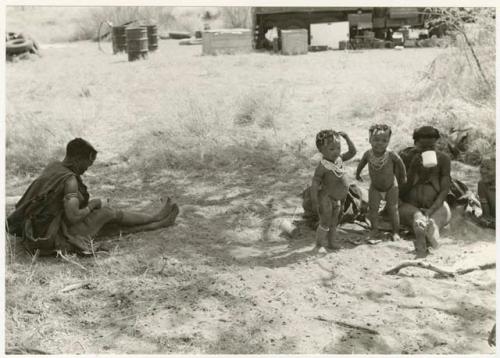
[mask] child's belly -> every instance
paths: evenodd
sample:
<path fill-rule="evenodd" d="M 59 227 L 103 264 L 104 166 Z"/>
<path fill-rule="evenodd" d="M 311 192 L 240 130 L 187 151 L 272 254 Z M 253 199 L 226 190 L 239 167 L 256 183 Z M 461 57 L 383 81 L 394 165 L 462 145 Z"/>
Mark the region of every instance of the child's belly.
<path fill-rule="evenodd" d="M 382 176 L 376 175 L 371 177 L 371 186 L 376 190 L 380 192 L 386 192 L 388 191 L 395 186 L 397 186 L 397 181 L 394 175 L 395 174 L 390 173 L 389 176 Z"/>
<path fill-rule="evenodd" d="M 339 178 L 333 175 L 328 175 L 322 186 L 320 195 L 326 195 L 335 200 L 343 200 L 347 197 L 348 191 L 348 185 L 344 175 L 343 177 Z"/>
<path fill-rule="evenodd" d="M 376 190 L 382 192 L 386 192 L 391 189 L 395 185 L 397 185 L 397 181 L 395 177 L 394 171 L 394 167 L 391 162 L 387 162 L 384 167 L 379 170 L 375 170 L 370 165 L 369 171 L 371 182 L 371 186 Z"/>

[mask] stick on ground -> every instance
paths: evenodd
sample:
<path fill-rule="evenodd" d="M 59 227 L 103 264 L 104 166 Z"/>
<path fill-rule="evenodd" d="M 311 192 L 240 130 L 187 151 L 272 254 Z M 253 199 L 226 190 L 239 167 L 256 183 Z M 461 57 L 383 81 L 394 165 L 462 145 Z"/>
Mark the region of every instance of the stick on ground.
<path fill-rule="evenodd" d="M 336 323 L 334 324 L 336 324 L 347 328 L 359 330 L 369 334 L 378 335 L 379 333 L 378 331 L 368 328 L 353 324 L 341 321 L 329 319 L 325 318 L 321 316 L 314 317 L 314 318 L 321 321 Z"/>
<path fill-rule="evenodd" d="M 58 250 L 57 252 L 57 256 L 59 256 L 64 260 L 77 266 L 82 269 L 86 271 L 87 269 L 82 265 L 77 262 L 70 259 L 63 254 L 61 250 Z"/>
<path fill-rule="evenodd" d="M 64 293 L 76 290 L 82 288 L 88 288 L 90 287 L 90 283 L 89 281 L 85 281 L 83 282 L 77 283 L 69 285 L 63 288 L 63 289 L 59 292 Z"/>
<path fill-rule="evenodd" d="M 473 267 L 472 268 L 462 269 L 455 271 L 451 271 L 443 269 L 426 262 L 420 261 L 406 261 L 389 270 L 384 273 L 390 275 L 394 275 L 398 273 L 402 269 L 408 267 L 417 267 L 430 270 L 435 272 L 439 275 L 447 278 L 451 277 L 455 277 L 457 275 L 461 275 L 477 270 L 484 270 L 494 268 L 496 267 L 496 263 L 490 263 Z"/>

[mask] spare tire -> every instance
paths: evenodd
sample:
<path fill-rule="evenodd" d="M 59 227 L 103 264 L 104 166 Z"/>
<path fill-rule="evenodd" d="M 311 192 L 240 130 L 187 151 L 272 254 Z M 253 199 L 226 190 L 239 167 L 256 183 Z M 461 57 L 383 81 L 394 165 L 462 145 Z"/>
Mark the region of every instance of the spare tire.
<path fill-rule="evenodd" d="M 16 55 L 28 52 L 33 49 L 33 41 L 25 39 L 20 38 L 20 39 L 11 40 L 6 43 L 6 51 L 7 55 Z"/>

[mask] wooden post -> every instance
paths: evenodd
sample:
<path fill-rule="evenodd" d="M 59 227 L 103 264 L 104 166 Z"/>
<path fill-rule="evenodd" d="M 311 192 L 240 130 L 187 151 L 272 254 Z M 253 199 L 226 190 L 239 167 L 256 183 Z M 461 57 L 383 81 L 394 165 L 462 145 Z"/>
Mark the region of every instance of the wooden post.
<path fill-rule="evenodd" d="M 256 18 L 256 11 L 255 7 L 251 7 L 250 14 L 251 12 L 251 24 L 252 42 L 252 48 L 255 49 L 256 49 L 256 23 L 257 25 Z"/>

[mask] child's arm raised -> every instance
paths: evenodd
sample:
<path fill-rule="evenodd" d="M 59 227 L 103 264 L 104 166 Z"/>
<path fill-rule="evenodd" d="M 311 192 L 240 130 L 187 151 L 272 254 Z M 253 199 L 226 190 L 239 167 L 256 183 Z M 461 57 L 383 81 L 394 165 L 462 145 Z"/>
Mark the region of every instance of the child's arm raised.
<path fill-rule="evenodd" d="M 405 165 L 401 158 L 397 153 L 390 151 L 391 158 L 394 164 L 395 171 L 395 175 L 399 185 L 406 183 L 407 178 Z"/>
<path fill-rule="evenodd" d="M 365 166 L 367 165 L 368 161 L 368 151 L 366 151 L 363 155 L 358 165 L 356 172 L 356 179 L 359 181 L 363 181 L 360 175 Z"/>
<path fill-rule="evenodd" d="M 356 155 L 356 149 L 354 145 L 347 134 L 344 132 L 339 132 L 339 135 L 342 136 L 345 140 L 348 146 L 348 151 L 342 154 L 341 157 L 342 161 L 346 161 L 351 159 L 352 158 Z"/>
<path fill-rule="evenodd" d="M 311 190 L 311 194 L 312 210 L 317 213 L 318 213 L 319 209 L 318 200 L 318 195 L 322 180 L 322 177 L 324 173 L 322 166 L 319 164 L 316 169 L 312 180 Z"/>

